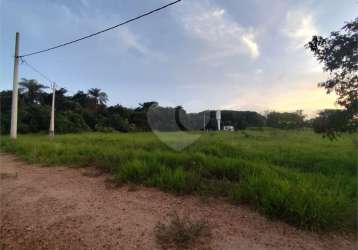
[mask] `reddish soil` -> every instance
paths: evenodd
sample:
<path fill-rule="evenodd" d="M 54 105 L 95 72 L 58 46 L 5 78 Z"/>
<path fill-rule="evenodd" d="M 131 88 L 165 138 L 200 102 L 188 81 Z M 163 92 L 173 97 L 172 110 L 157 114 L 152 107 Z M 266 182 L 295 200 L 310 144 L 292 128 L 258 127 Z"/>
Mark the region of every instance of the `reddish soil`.
<path fill-rule="evenodd" d="M 109 188 L 105 181 L 106 176 L 92 177 L 85 176 L 82 169 L 63 167 L 42 167 L 38 165 L 29 165 L 18 160 L 13 156 L 0 154 L 0 207 L 1 211 L 0 240 L 0 249 L 153 249 L 161 249 L 156 242 L 154 230 L 156 224 L 175 211 L 180 215 L 187 215 L 194 219 L 203 219 L 207 220 L 211 229 L 211 239 L 207 239 L 203 249 L 335 249 L 356 249 L 356 239 L 352 236 L 347 236 L 328 234 L 318 234 L 300 230 L 281 222 L 271 221 L 262 216 L 245 206 L 234 206 L 224 201 L 212 199 L 206 200 L 190 196 L 176 196 L 162 192 L 153 188 L 139 187 L 136 191 L 131 187 Z"/>

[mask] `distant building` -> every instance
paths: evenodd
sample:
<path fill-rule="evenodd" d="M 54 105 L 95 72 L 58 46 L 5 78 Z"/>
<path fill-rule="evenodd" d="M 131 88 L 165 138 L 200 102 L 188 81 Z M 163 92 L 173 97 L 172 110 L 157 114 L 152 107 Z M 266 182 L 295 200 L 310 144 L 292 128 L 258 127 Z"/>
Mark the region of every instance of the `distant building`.
<path fill-rule="evenodd" d="M 234 131 L 234 129 L 235 131 L 234 126 L 228 125 L 224 126 L 223 125 L 223 130 L 226 131 Z"/>

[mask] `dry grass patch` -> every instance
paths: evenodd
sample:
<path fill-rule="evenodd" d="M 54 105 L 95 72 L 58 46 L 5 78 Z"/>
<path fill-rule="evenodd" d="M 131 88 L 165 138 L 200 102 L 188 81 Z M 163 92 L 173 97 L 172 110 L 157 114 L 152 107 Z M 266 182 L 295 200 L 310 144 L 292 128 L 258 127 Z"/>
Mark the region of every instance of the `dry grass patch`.
<path fill-rule="evenodd" d="M 113 189 L 122 187 L 124 184 L 124 183 L 114 176 L 108 176 L 105 180 L 105 187 L 108 189 Z"/>
<path fill-rule="evenodd" d="M 155 233 L 157 241 L 163 249 L 185 249 L 202 248 L 204 244 L 208 244 L 208 239 L 211 233 L 207 221 L 203 220 L 192 220 L 188 217 L 179 217 L 178 213 L 174 213 L 168 216 L 167 223 L 158 222 L 155 228 Z"/>
<path fill-rule="evenodd" d="M 82 175 L 84 176 L 91 177 L 98 177 L 102 175 L 104 173 L 103 170 L 102 170 L 98 168 L 93 167 L 89 167 L 87 168 L 82 171 Z"/>

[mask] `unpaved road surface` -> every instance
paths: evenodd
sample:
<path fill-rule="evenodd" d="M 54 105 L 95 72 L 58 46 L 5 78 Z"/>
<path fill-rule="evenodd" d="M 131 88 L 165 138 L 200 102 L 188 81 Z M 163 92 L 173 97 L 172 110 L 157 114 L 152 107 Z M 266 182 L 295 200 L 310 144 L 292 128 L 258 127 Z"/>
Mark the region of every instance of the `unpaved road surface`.
<path fill-rule="evenodd" d="M 206 246 L 202 249 L 338 249 L 356 249 L 356 242 L 353 236 L 322 235 L 301 231 L 284 223 L 270 221 L 245 206 L 235 206 L 223 201 L 213 200 L 206 201 L 190 196 L 179 197 L 164 193 L 156 189 L 141 187 L 134 191 L 125 186 L 118 188 L 109 188 L 105 183 L 105 176 L 92 178 L 83 175 L 83 169 L 63 167 L 43 167 L 36 165 L 28 165 L 12 156 L 0 154 L 0 171 L 1 175 L 0 194 L 1 223 L 0 234 L 0 249 L 155 249 L 161 249 L 155 239 L 154 226 L 175 210 L 180 215 L 188 215 L 194 219 L 206 219 L 211 229 L 211 238 L 206 240 Z"/>

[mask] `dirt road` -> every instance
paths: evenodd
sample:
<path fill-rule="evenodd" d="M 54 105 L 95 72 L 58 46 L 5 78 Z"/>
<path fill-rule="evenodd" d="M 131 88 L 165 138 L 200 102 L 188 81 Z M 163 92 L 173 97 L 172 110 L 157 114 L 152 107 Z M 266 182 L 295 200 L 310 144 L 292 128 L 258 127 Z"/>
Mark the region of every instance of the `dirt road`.
<path fill-rule="evenodd" d="M 212 232 L 210 240 L 204 249 L 340 249 L 355 249 L 356 243 L 351 237 L 328 235 L 323 236 L 313 233 L 301 231 L 283 223 L 270 221 L 245 206 L 235 206 L 223 201 L 213 200 L 206 201 L 191 196 L 179 197 L 164 193 L 156 189 L 141 187 L 134 191 L 125 186 L 118 188 L 108 188 L 105 183 L 105 176 L 92 178 L 83 175 L 83 169 L 79 169 L 64 167 L 43 167 L 36 165 L 28 165 L 18 160 L 13 156 L 0 154 L 0 171 L 1 175 L 0 192 L 1 225 L 0 232 L 0 249 L 145 249 L 160 249 L 155 239 L 154 226 L 175 210 L 180 215 L 188 215 L 194 219 L 207 219 Z"/>

